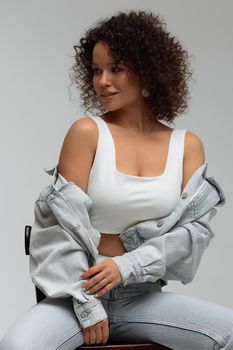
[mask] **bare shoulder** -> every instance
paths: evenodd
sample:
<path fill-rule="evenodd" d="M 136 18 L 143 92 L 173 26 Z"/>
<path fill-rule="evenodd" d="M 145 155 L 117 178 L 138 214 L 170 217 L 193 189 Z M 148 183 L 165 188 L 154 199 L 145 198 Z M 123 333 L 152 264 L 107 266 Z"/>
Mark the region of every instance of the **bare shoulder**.
<path fill-rule="evenodd" d="M 86 192 L 87 185 L 90 171 L 92 164 L 98 140 L 98 130 L 95 122 L 92 118 L 88 117 L 84 117 L 73 122 L 65 136 L 62 146 L 59 159 L 58 166 L 59 173 L 65 177 L 67 181 L 73 181 L 81 188 Z"/>
<path fill-rule="evenodd" d="M 96 142 L 98 138 L 98 132 L 97 127 L 95 122 L 92 118 L 88 117 L 84 117 L 82 118 L 77 120 L 73 122 L 73 123 L 70 127 L 65 137 L 63 145 L 64 147 L 69 149 L 70 153 L 73 149 L 74 152 L 80 150 L 84 151 L 89 149 L 90 150 L 91 148 L 95 150 Z"/>
<path fill-rule="evenodd" d="M 195 149 L 204 150 L 204 146 L 202 141 L 200 137 L 195 133 L 191 131 L 187 130 L 185 136 L 185 148 L 195 150 Z"/>
<path fill-rule="evenodd" d="M 205 154 L 204 145 L 201 139 L 198 135 L 193 132 L 187 130 L 185 136 L 184 150 L 183 165 L 183 176 L 182 191 L 185 186 L 190 178 L 193 174 L 205 161 Z"/>
<path fill-rule="evenodd" d="M 73 134 L 77 134 L 81 136 L 81 137 L 88 136 L 94 136 L 98 133 L 97 126 L 95 122 L 91 117 L 85 116 L 81 118 L 74 121 L 70 128 L 68 132 L 69 135 Z"/>

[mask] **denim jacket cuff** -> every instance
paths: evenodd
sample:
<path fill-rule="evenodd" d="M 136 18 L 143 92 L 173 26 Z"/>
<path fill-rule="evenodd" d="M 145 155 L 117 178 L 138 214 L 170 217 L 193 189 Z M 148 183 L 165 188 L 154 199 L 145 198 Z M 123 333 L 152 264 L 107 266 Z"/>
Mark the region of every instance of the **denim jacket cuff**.
<path fill-rule="evenodd" d="M 124 286 L 133 283 L 138 283 L 143 282 L 142 277 L 140 271 L 140 266 L 137 261 L 138 260 L 132 259 L 135 261 L 132 261 L 132 260 L 126 252 L 124 255 L 112 257 L 111 259 L 113 259 L 117 265 L 120 271 L 122 278 L 122 283 Z"/>
<path fill-rule="evenodd" d="M 75 313 L 80 323 L 81 328 L 85 328 L 93 325 L 103 320 L 108 318 L 108 316 L 101 302 L 101 300 L 94 297 L 93 299 L 81 304 L 78 301 L 78 300 L 73 297 L 73 305 Z"/>

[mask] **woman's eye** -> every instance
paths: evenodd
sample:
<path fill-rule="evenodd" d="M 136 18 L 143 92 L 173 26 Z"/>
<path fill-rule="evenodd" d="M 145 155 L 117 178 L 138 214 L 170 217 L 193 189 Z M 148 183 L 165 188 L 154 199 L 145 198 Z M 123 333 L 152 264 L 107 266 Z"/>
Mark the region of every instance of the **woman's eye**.
<path fill-rule="evenodd" d="M 98 69 L 97 68 L 93 68 L 92 70 L 95 75 L 98 71 Z"/>
<path fill-rule="evenodd" d="M 112 67 L 112 70 L 115 72 L 119 72 L 121 69 L 118 67 Z"/>
<path fill-rule="evenodd" d="M 113 73 L 116 73 L 122 70 L 121 68 L 117 67 L 112 67 L 111 69 Z M 92 68 L 93 74 L 99 74 L 100 72 L 101 71 L 97 68 Z"/>

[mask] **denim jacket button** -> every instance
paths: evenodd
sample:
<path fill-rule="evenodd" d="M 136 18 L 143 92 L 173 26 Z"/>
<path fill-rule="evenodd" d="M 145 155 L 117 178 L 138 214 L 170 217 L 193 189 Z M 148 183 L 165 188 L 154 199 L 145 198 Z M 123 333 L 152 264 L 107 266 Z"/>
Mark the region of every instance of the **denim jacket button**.
<path fill-rule="evenodd" d="M 159 222 L 158 220 L 157 226 L 160 227 L 163 225 L 163 221 L 161 219 Z"/>
<path fill-rule="evenodd" d="M 78 225 L 74 227 L 73 230 L 75 233 L 78 232 L 81 227 L 82 226 Z"/>
<path fill-rule="evenodd" d="M 85 311 L 81 313 L 81 318 L 86 318 L 88 315 L 89 314 Z"/>
<path fill-rule="evenodd" d="M 185 191 L 182 195 L 182 199 L 185 199 L 188 195 Z"/>
<path fill-rule="evenodd" d="M 129 277 L 129 281 L 133 282 L 135 279 L 134 275 L 131 273 Z"/>
<path fill-rule="evenodd" d="M 58 194 L 56 193 L 54 193 L 50 195 L 50 200 L 53 200 L 57 198 L 58 196 Z"/>

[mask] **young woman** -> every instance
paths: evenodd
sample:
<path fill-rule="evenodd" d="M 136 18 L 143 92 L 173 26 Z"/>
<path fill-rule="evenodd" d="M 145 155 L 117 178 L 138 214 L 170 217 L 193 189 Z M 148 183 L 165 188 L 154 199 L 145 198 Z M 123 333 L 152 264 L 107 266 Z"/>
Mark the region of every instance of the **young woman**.
<path fill-rule="evenodd" d="M 218 183 L 212 178 L 207 178 L 203 143 L 195 133 L 169 126 L 179 114 L 185 111 L 189 95 L 187 82 L 191 75 L 188 62 L 188 55 L 179 42 L 167 32 L 161 19 L 149 11 L 130 11 L 126 13 L 120 12 L 90 28 L 75 48 L 76 52 L 72 79 L 81 90 L 84 109 L 92 113 L 74 122 L 66 135 L 61 151 L 58 166 L 50 174 L 55 174 L 56 180 L 53 185 L 42 191 L 36 205 L 30 248 L 30 267 L 33 281 L 47 296 L 44 300 L 27 311 L 8 331 L 0 344 L 0 350 L 52 349 L 75 349 L 84 343 L 89 344 L 112 342 L 156 342 L 178 350 L 233 349 L 233 311 L 224 307 L 186 296 L 162 291 L 162 287 L 169 279 L 178 280 L 185 284 L 192 280 L 198 268 L 202 254 L 213 236 L 209 222 L 216 213 L 216 207 L 224 204 L 224 195 Z"/>

